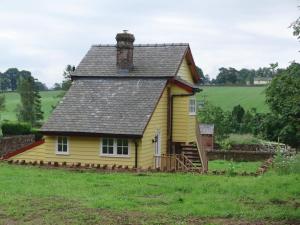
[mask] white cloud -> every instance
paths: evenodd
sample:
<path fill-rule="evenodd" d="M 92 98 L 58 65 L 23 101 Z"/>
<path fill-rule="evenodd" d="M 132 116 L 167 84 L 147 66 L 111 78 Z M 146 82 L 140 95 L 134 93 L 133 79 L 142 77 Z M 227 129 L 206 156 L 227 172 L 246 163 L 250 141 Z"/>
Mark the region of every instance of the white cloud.
<path fill-rule="evenodd" d="M 154 0 L 150 1 L 126 0 L 122 1 L 110 0 L 97 1 L 93 0 L 60 0 L 46 1 L 30 0 L 26 1 L 2 0 L 0 8 L 0 51 L 5 53 L 0 55 L 0 70 L 3 71 L 10 67 L 15 67 L 31 70 L 36 77 L 50 86 L 62 79 L 62 72 L 66 64 L 78 64 L 81 59 L 92 44 L 103 43 L 115 43 L 115 34 L 123 29 L 128 29 L 135 34 L 137 43 L 186 42 L 190 43 L 196 63 L 207 73 L 212 77 L 216 75 L 219 67 L 228 66 L 239 68 L 246 67 L 251 68 L 265 66 L 272 62 L 278 61 L 281 66 L 286 66 L 290 60 L 299 60 L 299 43 L 292 35 L 292 31 L 287 27 L 298 15 L 297 0 L 283 1 L 278 0 L 250 1 L 229 0 L 225 1 L 218 0 L 204 1 L 191 0 L 186 6 L 180 0 L 164 1 Z"/>

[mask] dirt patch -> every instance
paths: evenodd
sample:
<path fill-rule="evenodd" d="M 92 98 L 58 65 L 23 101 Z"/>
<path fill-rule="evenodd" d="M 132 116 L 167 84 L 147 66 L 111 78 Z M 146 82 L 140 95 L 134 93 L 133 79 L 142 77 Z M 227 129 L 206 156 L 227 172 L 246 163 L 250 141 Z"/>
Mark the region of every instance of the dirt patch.
<path fill-rule="evenodd" d="M 135 211 L 115 211 L 107 209 L 99 209 L 89 208 L 82 205 L 75 201 L 63 199 L 58 197 L 53 198 L 31 199 L 25 199 L 15 202 L 16 206 L 12 206 L 12 210 L 10 207 L 0 206 L 0 224 L 11 225 L 16 225 L 25 224 L 29 225 L 60 224 L 101 224 L 106 225 L 117 224 L 126 225 L 143 224 L 147 225 L 154 224 L 163 224 L 161 225 L 176 224 L 209 225 L 261 225 L 299 225 L 300 221 L 271 221 L 267 220 L 257 221 L 253 221 L 230 218 L 211 218 L 189 217 L 171 216 L 173 215 L 147 213 Z"/>

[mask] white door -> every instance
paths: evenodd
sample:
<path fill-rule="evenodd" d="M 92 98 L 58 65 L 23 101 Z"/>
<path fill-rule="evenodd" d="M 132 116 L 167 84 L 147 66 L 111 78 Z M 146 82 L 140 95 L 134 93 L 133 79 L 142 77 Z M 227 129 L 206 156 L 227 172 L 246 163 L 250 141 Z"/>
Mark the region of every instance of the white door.
<path fill-rule="evenodd" d="M 161 135 L 159 131 L 157 131 L 155 138 L 155 144 L 154 142 L 155 146 L 154 152 L 155 164 L 155 168 L 160 168 L 161 166 Z"/>

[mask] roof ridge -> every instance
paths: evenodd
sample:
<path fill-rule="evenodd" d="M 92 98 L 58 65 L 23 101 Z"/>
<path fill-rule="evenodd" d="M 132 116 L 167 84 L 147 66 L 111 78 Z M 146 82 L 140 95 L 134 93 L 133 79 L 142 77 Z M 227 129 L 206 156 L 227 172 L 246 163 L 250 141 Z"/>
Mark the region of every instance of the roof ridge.
<path fill-rule="evenodd" d="M 134 47 L 158 47 L 175 46 L 189 46 L 189 43 L 159 43 L 161 44 L 156 43 L 154 44 L 134 44 Z M 116 47 L 116 44 L 95 44 L 93 45 L 91 46 L 93 47 Z"/>

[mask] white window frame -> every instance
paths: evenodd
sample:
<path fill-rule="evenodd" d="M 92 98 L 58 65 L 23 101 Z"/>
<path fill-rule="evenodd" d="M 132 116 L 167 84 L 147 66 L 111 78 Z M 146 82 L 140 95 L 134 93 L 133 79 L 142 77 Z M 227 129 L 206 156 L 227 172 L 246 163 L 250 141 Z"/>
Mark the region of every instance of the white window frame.
<path fill-rule="evenodd" d="M 130 156 L 130 140 L 125 138 L 101 138 L 100 141 L 100 156 L 105 157 L 112 157 L 129 158 Z M 128 142 L 128 154 L 126 155 L 121 154 L 117 154 L 117 140 L 121 140 L 120 139 L 129 141 Z M 103 139 L 113 139 L 113 154 L 105 153 L 103 153 Z"/>
<path fill-rule="evenodd" d="M 195 116 L 197 113 L 197 105 L 195 96 L 191 96 L 189 99 L 189 115 L 191 115 Z M 191 101 L 193 101 L 194 106 L 194 110 L 192 112 L 191 108 L 192 109 Z"/>
<path fill-rule="evenodd" d="M 67 136 L 57 136 L 56 139 L 56 154 L 59 155 L 69 155 L 69 138 Z M 60 137 L 62 138 L 66 138 L 67 142 L 67 150 L 66 152 L 60 151 L 58 151 L 58 143 L 59 145 L 58 140 Z"/>

